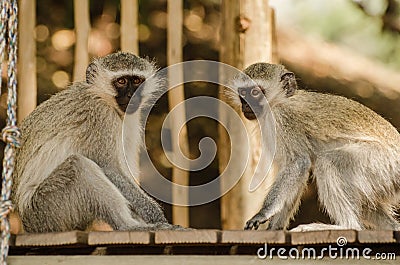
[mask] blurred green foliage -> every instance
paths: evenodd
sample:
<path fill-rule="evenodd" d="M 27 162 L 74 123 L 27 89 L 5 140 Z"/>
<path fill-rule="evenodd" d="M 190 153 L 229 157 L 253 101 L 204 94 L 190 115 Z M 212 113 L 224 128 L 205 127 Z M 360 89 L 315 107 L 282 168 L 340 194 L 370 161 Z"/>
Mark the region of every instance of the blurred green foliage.
<path fill-rule="evenodd" d="M 331 1 L 319 0 L 271 0 L 270 2 L 277 7 L 278 22 L 284 25 L 290 25 L 299 29 L 300 31 L 331 42 L 343 45 L 357 52 L 379 60 L 396 69 L 400 69 L 400 34 L 397 32 L 385 31 L 383 23 L 382 15 L 385 10 L 388 3 L 386 0 L 370 0 L 358 1 L 365 5 L 365 11 L 361 10 L 352 0 L 335 0 Z"/>

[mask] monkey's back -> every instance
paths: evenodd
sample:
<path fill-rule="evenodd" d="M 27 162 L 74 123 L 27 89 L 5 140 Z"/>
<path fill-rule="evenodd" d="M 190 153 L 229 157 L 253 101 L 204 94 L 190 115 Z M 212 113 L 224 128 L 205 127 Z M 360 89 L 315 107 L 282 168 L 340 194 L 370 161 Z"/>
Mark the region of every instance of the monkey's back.
<path fill-rule="evenodd" d="M 118 139 L 109 139 L 108 135 L 116 135 L 109 132 L 103 132 L 112 128 L 119 130 L 123 122 L 116 111 L 110 111 L 108 104 L 102 97 L 90 90 L 82 83 L 58 93 L 38 106 L 21 124 L 22 144 L 16 155 L 16 168 L 14 176 L 13 199 L 17 201 L 17 207 L 27 202 L 34 191 L 50 174 L 59 164 L 72 154 L 81 154 L 104 166 L 114 154 L 103 152 L 99 143 L 111 142 L 114 146 Z M 102 126 L 106 123 L 112 126 Z"/>
<path fill-rule="evenodd" d="M 357 102 L 347 98 L 339 96 L 299 90 L 285 102 L 277 106 L 275 110 L 280 116 L 279 121 L 282 126 L 306 135 L 311 138 L 320 139 L 328 141 L 334 140 L 361 141 L 377 141 L 399 147 L 400 145 L 400 136 L 397 130 L 387 121 L 379 115 L 367 107 Z"/>

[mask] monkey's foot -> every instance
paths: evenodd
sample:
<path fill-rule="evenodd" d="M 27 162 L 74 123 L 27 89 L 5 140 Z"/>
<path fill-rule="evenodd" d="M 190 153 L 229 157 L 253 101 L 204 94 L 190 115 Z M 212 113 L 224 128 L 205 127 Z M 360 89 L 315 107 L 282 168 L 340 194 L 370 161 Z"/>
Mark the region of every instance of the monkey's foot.
<path fill-rule="evenodd" d="M 182 231 L 186 231 L 195 230 L 192 228 L 186 228 L 179 225 L 177 225 L 166 223 L 156 223 L 158 224 L 154 224 L 154 230 L 173 230 Z"/>
<path fill-rule="evenodd" d="M 268 221 L 270 219 L 265 217 L 267 216 L 263 215 L 265 214 L 259 213 L 258 213 L 248 221 L 247 221 L 244 229 L 247 230 L 253 230 L 251 229 L 257 230 L 260 224 L 262 224 Z"/>
<path fill-rule="evenodd" d="M 196 229 L 190 228 L 186 228 L 179 225 L 171 225 L 173 226 L 169 229 L 180 231 L 189 231 L 194 230 Z"/>

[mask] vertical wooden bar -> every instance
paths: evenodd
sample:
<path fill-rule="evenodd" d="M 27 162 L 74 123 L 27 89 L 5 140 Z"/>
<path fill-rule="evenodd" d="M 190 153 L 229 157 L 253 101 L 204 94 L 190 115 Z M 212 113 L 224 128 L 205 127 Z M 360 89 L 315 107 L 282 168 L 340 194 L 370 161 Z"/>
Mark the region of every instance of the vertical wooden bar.
<path fill-rule="evenodd" d="M 244 41 L 243 44 L 245 46 L 240 48 L 243 53 L 243 63 L 244 68 L 254 63 L 262 61 L 265 62 L 270 62 L 272 55 L 272 35 L 271 26 L 269 1 L 263 0 L 240 0 L 240 11 L 242 19 L 246 21 L 246 30 L 238 35 Z"/>
<path fill-rule="evenodd" d="M 270 17 L 269 30 L 271 33 L 271 45 L 272 53 L 271 62 L 277 64 L 278 64 L 280 60 L 279 57 L 278 44 L 277 37 L 276 24 L 275 11 L 274 9 L 270 7 L 269 10 L 270 14 L 269 15 Z"/>
<path fill-rule="evenodd" d="M 121 0 L 121 50 L 123 51 L 130 52 L 137 55 L 139 54 L 138 39 L 138 0 Z"/>
<path fill-rule="evenodd" d="M 264 0 L 232 0 L 234 1 L 223 0 L 221 8 L 222 17 L 220 61 L 236 67 L 241 70 L 254 63 L 259 62 L 272 62 L 272 38 L 270 14 L 268 1 Z M 248 189 L 251 178 L 257 165 L 260 153 L 260 142 L 259 135 L 255 134 L 250 137 L 251 143 L 251 159 L 243 175 L 237 185 L 230 191 L 221 198 L 221 207 L 222 229 L 243 229 L 245 222 L 253 216 L 260 208 L 267 192 L 265 188 L 269 185 L 268 181 L 264 181 L 263 185 L 254 192 L 250 193 Z M 226 175 L 235 174 L 240 171 L 237 167 L 242 159 L 246 159 L 247 155 L 243 146 L 243 152 L 239 151 L 240 147 L 236 146 L 234 154 L 230 157 L 231 150 L 229 144 L 229 138 L 225 130 L 219 125 L 219 147 L 218 147 L 220 166 L 220 171 L 225 170 L 229 160 L 232 159 L 230 168 Z M 230 126 L 226 129 L 231 135 L 238 132 L 233 121 L 232 114 L 226 112 L 220 108 L 220 119 Z M 225 185 L 223 179 L 221 179 L 221 187 L 223 190 Z M 248 126 L 247 120 L 243 119 L 243 122 Z M 224 100 L 223 96 L 220 92 L 220 98 Z M 246 143 L 246 139 L 240 142 Z"/>
<path fill-rule="evenodd" d="M 18 120 L 21 122 L 29 113 L 33 111 L 37 104 L 37 88 L 36 65 L 36 43 L 34 35 L 36 20 L 36 0 L 19 0 L 19 32 L 18 63 L 18 100 L 17 98 L 18 106 L 17 110 Z"/>
<path fill-rule="evenodd" d="M 225 0 L 221 4 L 221 25 L 220 38 L 221 42 L 220 55 L 220 62 L 242 69 L 243 67 L 243 59 L 240 50 L 240 40 L 237 25 L 240 13 L 240 0 L 229 1 Z M 237 184 L 233 189 L 226 194 L 220 199 L 221 209 L 221 223 L 222 229 L 241 229 L 240 225 L 244 219 L 237 213 L 240 212 L 242 208 L 241 192 Z M 230 139 L 228 134 L 222 125 L 218 125 L 218 133 L 219 137 L 218 146 L 219 172 L 223 172 L 227 166 L 232 154 L 230 143 Z M 225 124 L 231 124 L 232 116 L 223 109 L 219 109 L 219 118 L 221 122 L 229 122 Z M 235 153 L 236 159 L 246 159 L 246 155 L 243 149 Z M 226 175 L 234 174 L 236 169 L 233 162 Z M 221 192 L 226 190 L 224 179 L 221 178 Z M 220 89 L 219 98 L 224 101 L 226 100 L 221 92 L 225 89 L 221 87 Z M 226 128 L 231 133 L 233 125 Z M 220 75 L 220 79 L 230 77 L 224 77 L 222 72 Z M 237 146 L 239 149 L 241 146 Z"/>
<path fill-rule="evenodd" d="M 182 32 L 183 10 L 182 0 L 168 0 L 167 9 L 168 16 L 167 37 L 167 61 L 168 65 L 171 65 L 182 62 Z M 184 124 L 185 118 L 186 118 L 184 109 L 172 119 L 171 133 L 172 137 L 172 146 L 179 146 L 182 152 L 185 156 L 189 157 L 189 145 L 187 137 L 187 127 L 183 126 L 180 132 L 178 126 L 174 126 L 174 124 Z M 172 209 L 173 223 L 181 225 L 185 227 L 189 227 L 189 209 L 184 206 L 173 205 Z M 171 110 L 177 105 L 185 100 L 184 93 L 184 86 L 180 85 L 168 91 L 169 110 Z M 186 171 L 174 166 L 172 170 L 172 179 L 174 183 L 186 186 L 189 186 L 189 173 Z M 173 188 L 172 193 L 173 202 L 177 201 L 178 197 L 180 201 L 189 202 L 189 194 L 175 188 Z M 179 83 L 183 82 L 183 69 L 178 71 L 168 72 L 168 77 L 171 83 Z M 178 145 L 173 143 L 178 140 Z M 179 150 L 173 150 L 173 152 L 179 152 Z M 174 138 L 178 135 L 178 139 Z"/>
<path fill-rule="evenodd" d="M 75 57 L 73 73 L 73 81 L 81 81 L 85 79 L 85 74 L 87 66 L 89 62 L 88 45 L 88 40 L 90 31 L 90 27 L 89 0 L 74 0 L 74 19 L 76 36 Z"/>

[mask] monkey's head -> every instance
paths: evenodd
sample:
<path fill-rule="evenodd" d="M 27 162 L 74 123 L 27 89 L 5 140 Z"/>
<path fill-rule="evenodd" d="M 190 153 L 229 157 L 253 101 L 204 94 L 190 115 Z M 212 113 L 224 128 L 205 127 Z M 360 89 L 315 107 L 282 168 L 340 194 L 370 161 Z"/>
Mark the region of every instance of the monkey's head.
<path fill-rule="evenodd" d="M 114 97 L 118 105 L 120 110 L 126 113 L 131 114 L 137 111 L 142 104 L 147 102 L 153 95 L 157 86 L 158 88 L 158 80 L 152 77 L 157 69 L 154 63 L 147 60 L 126 52 L 117 52 L 94 60 L 87 68 L 86 73 L 86 81 L 92 88 L 101 93 L 105 93 Z M 147 82 L 142 86 L 141 86 L 146 80 Z"/>
<path fill-rule="evenodd" d="M 294 94 L 297 88 L 297 85 L 294 74 L 286 69 L 283 65 L 264 63 L 256 63 L 246 68 L 241 75 L 236 76 L 233 81 L 233 86 L 237 91 L 238 96 L 234 97 L 233 103 L 240 106 L 245 117 L 250 120 L 256 119 L 258 115 L 262 115 L 267 109 L 267 103 L 272 109 L 272 107 L 290 97 Z"/>

